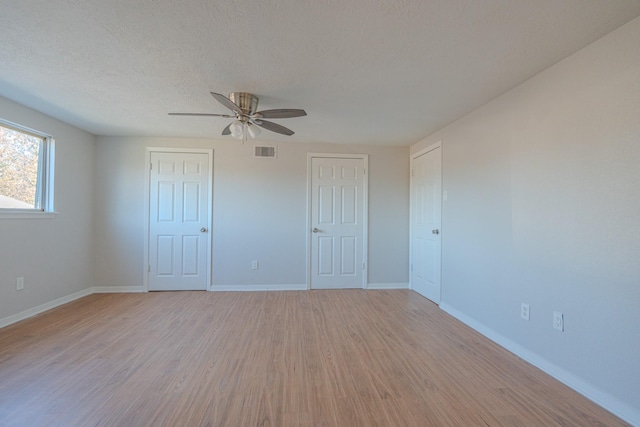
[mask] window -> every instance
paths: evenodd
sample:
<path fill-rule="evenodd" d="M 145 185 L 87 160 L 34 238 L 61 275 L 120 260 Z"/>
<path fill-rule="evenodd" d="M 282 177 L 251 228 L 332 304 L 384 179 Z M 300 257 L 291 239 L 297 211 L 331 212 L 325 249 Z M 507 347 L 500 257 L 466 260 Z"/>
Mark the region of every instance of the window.
<path fill-rule="evenodd" d="M 51 136 L 0 119 L 0 216 L 27 216 L 44 212 L 53 212 L 53 155 L 54 141 Z"/>

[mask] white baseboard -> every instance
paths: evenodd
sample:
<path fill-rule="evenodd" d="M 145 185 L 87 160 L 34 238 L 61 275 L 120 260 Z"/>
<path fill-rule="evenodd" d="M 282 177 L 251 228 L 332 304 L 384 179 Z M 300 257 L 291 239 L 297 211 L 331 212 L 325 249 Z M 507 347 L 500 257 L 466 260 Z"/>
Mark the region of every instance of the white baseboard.
<path fill-rule="evenodd" d="M 289 291 L 308 290 L 307 285 L 305 284 L 295 284 L 281 285 L 267 284 L 269 285 L 260 284 L 258 285 L 230 285 L 214 286 L 209 290 L 214 292 L 221 291 Z M 407 289 L 409 289 L 409 283 L 369 283 L 366 289 L 371 290 Z"/>
<path fill-rule="evenodd" d="M 278 291 L 307 290 L 307 284 L 283 284 L 279 285 L 275 284 L 257 284 L 255 285 L 215 285 L 211 287 L 210 291 L 216 292 L 225 291 Z"/>
<path fill-rule="evenodd" d="M 94 286 L 92 289 L 94 293 L 137 293 L 148 292 L 143 286 Z"/>
<path fill-rule="evenodd" d="M 4 327 L 44 312 L 70 302 L 89 295 L 93 293 L 92 288 L 88 288 L 74 293 L 23 311 L 14 315 L 0 319 L 0 328 Z"/>
<path fill-rule="evenodd" d="M 367 289 L 372 290 L 382 290 L 403 289 L 409 289 L 409 283 L 370 283 L 367 285 Z"/>
<path fill-rule="evenodd" d="M 640 426 L 640 411 L 620 401 L 614 397 L 602 391 L 580 378 L 543 358 L 535 353 L 516 343 L 445 303 L 441 303 L 440 308 L 465 324 L 506 349 L 540 369 L 579 393 L 631 424 Z"/>

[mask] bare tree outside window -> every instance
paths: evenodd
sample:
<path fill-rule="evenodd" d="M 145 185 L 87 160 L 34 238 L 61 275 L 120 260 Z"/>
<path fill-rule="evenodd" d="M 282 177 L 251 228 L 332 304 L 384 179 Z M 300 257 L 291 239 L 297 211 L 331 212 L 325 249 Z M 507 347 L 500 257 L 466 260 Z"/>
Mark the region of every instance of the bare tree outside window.
<path fill-rule="evenodd" d="M 38 185 L 40 161 L 45 138 L 23 132 L 0 125 L 0 208 L 11 209 L 31 209 L 40 208 Z"/>

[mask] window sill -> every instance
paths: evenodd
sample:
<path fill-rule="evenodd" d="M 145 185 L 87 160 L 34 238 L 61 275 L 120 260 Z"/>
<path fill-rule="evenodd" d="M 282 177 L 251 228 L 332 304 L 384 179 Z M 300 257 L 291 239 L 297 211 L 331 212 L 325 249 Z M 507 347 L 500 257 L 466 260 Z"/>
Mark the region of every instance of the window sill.
<path fill-rule="evenodd" d="M 15 212 L 7 211 L 0 211 L 0 220 L 5 219 L 46 219 L 55 218 L 60 212 L 53 212 L 31 211 L 19 211 Z"/>

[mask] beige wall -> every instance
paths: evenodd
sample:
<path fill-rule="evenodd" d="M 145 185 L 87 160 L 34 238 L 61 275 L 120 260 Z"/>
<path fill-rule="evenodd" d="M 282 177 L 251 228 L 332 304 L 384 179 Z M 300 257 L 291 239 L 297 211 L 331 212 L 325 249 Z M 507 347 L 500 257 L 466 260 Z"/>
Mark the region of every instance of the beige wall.
<path fill-rule="evenodd" d="M 39 219 L 0 219 L 0 321 L 21 312 L 92 287 L 92 220 L 94 139 L 92 135 L 11 101 L 0 97 L 0 117 L 51 135 L 55 138 L 55 210 L 60 213 L 53 218 Z M 24 290 L 16 291 L 16 277 L 24 277 Z"/>
<path fill-rule="evenodd" d="M 96 163 L 95 286 L 119 286 L 134 287 L 143 285 L 145 147 L 210 148 L 214 149 L 213 216 L 213 286 L 297 286 L 306 285 L 307 153 L 312 152 L 369 154 L 369 284 L 408 284 L 408 147 L 371 147 L 352 145 L 278 143 L 277 159 L 252 158 L 252 141 L 244 145 L 236 140 L 215 140 L 99 137 L 97 142 Z M 250 270 L 251 260 L 259 260 L 260 270 Z"/>
<path fill-rule="evenodd" d="M 410 148 L 413 153 L 441 139 L 443 148 L 443 188 L 449 195 L 443 206 L 442 241 L 442 306 L 521 348 L 538 360 L 556 367 L 575 384 L 585 384 L 585 390 L 597 391 L 611 409 L 619 409 L 640 419 L 640 178 L 640 18 L 628 24 Z M 561 333 L 552 328 L 552 311 L 564 312 L 566 331 Z M 520 302 L 530 303 L 530 323 L 519 319 Z"/>

